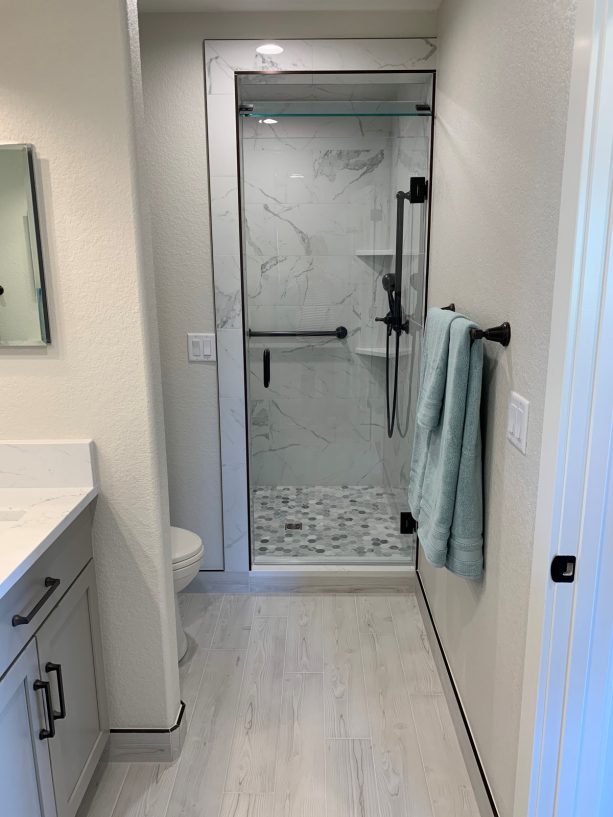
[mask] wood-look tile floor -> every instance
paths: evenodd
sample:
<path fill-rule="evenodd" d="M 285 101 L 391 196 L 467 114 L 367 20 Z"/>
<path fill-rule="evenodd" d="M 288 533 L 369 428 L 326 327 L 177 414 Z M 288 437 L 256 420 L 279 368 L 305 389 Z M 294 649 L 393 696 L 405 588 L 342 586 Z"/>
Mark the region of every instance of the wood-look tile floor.
<path fill-rule="evenodd" d="M 175 764 L 109 764 L 104 770 L 87 817 L 478 817 L 478 810 L 414 596 L 295 595 L 283 596 L 184 594 L 180 603 L 191 647 L 180 668 L 182 696 L 187 705 L 188 733 L 180 759 Z"/>

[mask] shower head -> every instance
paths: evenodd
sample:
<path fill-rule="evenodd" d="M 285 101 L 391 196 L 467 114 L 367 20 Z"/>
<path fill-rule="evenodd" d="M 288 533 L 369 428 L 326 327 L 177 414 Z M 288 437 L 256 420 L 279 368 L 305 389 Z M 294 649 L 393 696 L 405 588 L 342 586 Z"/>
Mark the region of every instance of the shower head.
<path fill-rule="evenodd" d="M 382 279 L 382 285 L 385 291 L 389 294 L 395 292 L 396 284 L 396 277 L 394 273 L 386 273 Z"/>

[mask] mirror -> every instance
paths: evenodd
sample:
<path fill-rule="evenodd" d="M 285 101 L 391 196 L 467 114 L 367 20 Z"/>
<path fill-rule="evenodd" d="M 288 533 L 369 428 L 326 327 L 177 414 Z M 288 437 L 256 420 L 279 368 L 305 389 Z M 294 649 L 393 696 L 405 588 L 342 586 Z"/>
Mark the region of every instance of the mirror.
<path fill-rule="evenodd" d="M 41 346 L 50 342 L 49 325 L 44 281 L 42 252 L 34 174 L 34 153 L 31 145 L 23 144 L 0 145 L 0 346 Z"/>

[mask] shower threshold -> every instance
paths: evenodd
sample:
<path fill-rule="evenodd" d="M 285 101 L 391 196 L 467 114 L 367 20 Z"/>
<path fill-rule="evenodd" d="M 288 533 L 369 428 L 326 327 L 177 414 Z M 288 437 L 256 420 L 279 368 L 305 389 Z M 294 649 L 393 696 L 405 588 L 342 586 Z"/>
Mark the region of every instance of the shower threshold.
<path fill-rule="evenodd" d="M 415 540 L 413 536 L 400 534 L 391 493 L 382 487 L 362 486 L 266 486 L 253 489 L 253 560 L 256 565 L 360 565 L 369 566 L 387 565 L 412 566 L 415 561 Z"/>

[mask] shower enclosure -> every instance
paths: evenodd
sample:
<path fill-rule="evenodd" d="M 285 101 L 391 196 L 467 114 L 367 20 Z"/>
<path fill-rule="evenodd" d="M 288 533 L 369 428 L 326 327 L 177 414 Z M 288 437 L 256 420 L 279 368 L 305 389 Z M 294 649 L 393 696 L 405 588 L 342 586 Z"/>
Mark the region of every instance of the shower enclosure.
<path fill-rule="evenodd" d="M 237 80 L 243 299 L 247 371 L 246 375 L 252 563 L 258 564 L 414 564 L 415 540 L 406 499 L 417 392 L 427 270 L 430 170 L 434 93 L 432 72 L 389 72 L 369 73 L 238 73 Z"/>

